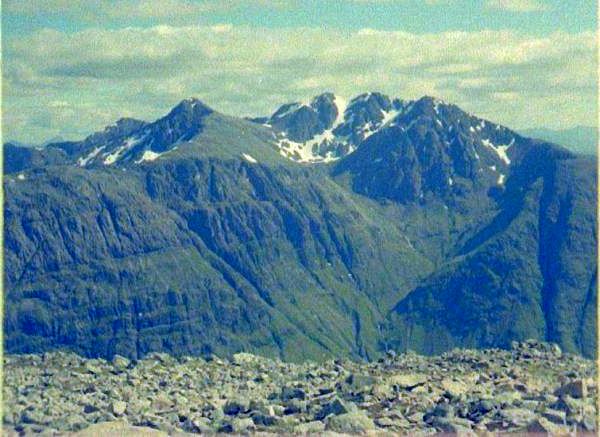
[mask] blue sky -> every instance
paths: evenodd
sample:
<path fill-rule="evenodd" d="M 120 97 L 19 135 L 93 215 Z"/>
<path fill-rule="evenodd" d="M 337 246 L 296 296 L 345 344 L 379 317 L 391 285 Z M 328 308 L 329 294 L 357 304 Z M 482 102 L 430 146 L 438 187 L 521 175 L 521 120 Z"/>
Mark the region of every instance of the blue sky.
<path fill-rule="evenodd" d="M 189 18 L 186 23 L 211 24 L 225 23 L 263 27 L 328 27 L 348 29 L 357 29 L 368 27 L 384 30 L 401 30 L 419 33 L 427 33 L 451 30 L 516 29 L 534 35 L 543 35 L 559 30 L 575 33 L 596 28 L 596 0 L 572 0 L 568 1 L 552 0 L 520 0 L 492 2 L 484 0 L 434 0 L 430 1 L 392 0 L 322 0 L 225 2 L 221 8 L 212 1 L 189 1 L 190 4 L 207 5 L 206 12 Z M 10 13 L 19 7 L 13 5 L 24 1 L 4 0 L 7 11 L 3 16 L 4 37 L 11 37 L 37 30 L 46 26 L 71 32 L 98 25 L 77 12 L 77 7 L 72 8 L 72 13 L 65 14 L 58 7 L 54 13 L 42 9 L 38 14 Z M 102 26 L 113 28 L 125 26 L 150 26 L 164 22 L 159 18 L 149 15 L 145 17 L 131 17 L 124 14 L 105 21 Z"/>
<path fill-rule="evenodd" d="M 99 0 L 4 0 L 2 17 L 3 47 L 3 129 L 5 138 L 36 142 L 58 135 L 69 138 L 79 138 L 124 115 L 148 119 L 158 117 L 177 101 L 194 94 L 218 110 L 237 115 L 263 114 L 288 100 L 304 99 L 328 89 L 347 97 L 369 90 L 380 90 L 398 97 L 413 98 L 430 93 L 454 102 L 471 111 L 516 128 L 542 127 L 559 128 L 596 123 L 596 1 L 514 0 L 208 0 L 117 0 L 110 2 Z"/>

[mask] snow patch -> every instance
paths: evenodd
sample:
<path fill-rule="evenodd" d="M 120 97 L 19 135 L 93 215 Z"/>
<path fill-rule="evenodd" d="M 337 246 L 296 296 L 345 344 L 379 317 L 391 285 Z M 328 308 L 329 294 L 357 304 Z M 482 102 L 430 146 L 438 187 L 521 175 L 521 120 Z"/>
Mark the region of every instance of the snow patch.
<path fill-rule="evenodd" d="M 295 102 L 290 104 L 289 105 L 289 106 L 284 112 L 280 114 L 276 114 L 275 116 L 277 119 L 281 119 L 293 112 L 299 109 L 303 106 L 307 106 L 306 105 L 299 102 Z"/>
<path fill-rule="evenodd" d="M 150 150 L 146 150 L 138 161 L 136 161 L 136 165 L 144 161 L 153 161 L 160 157 L 163 153 L 158 153 Z"/>
<path fill-rule="evenodd" d="M 155 152 L 151 150 L 145 150 L 140 159 L 134 162 L 137 164 L 139 164 L 146 161 L 153 161 L 166 154 L 173 151 L 177 150 L 179 148 L 176 146 L 171 149 L 167 150 L 163 152 Z"/>
<path fill-rule="evenodd" d="M 105 147 L 106 146 L 102 146 L 96 148 L 91 152 L 84 158 L 79 158 L 77 162 L 79 166 L 84 167 L 101 152 Z"/>
<path fill-rule="evenodd" d="M 284 132 L 279 133 L 283 138 L 276 142 L 276 144 L 280 150 L 280 154 L 295 161 L 305 163 L 331 162 L 340 158 L 336 157 L 329 151 L 325 157 L 313 153 L 313 149 L 324 144 L 331 144 L 335 142 L 342 144 L 346 144 L 347 140 L 339 138 L 333 133 L 335 129 L 346 121 L 346 114 L 347 102 L 342 98 L 336 95 L 333 102 L 335 104 L 338 113 L 331 127 L 316 135 L 307 141 L 302 143 L 293 141 L 286 138 L 287 134 Z"/>
<path fill-rule="evenodd" d="M 348 104 L 347 103 L 344 99 L 339 96 L 335 95 L 334 98 L 333 102 L 337 109 L 337 116 L 331 129 L 333 129 L 343 123 L 345 119 L 345 112 L 347 108 Z"/>
<path fill-rule="evenodd" d="M 104 165 L 111 165 L 115 162 L 116 162 L 120 155 L 125 149 L 125 146 L 120 146 L 120 147 L 116 149 L 113 153 L 106 155 L 105 154 L 105 158 L 103 162 Z"/>
<path fill-rule="evenodd" d="M 496 145 L 492 143 L 489 139 L 483 139 L 482 142 L 483 145 L 494 150 L 501 160 L 503 160 L 509 166 L 511 162 L 507 154 L 508 149 L 514 144 L 514 139 L 507 145 Z"/>
<path fill-rule="evenodd" d="M 123 152 L 131 148 L 143 140 L 140 138 L 135 137 L 131 137 L 126 139 L 123 145 L 119 147 L 109 154 L 103 155 L 105 159 L 103 160 L 104 165 L 111 165 L 117 161 L 120 157 Z"/>
<path fill-rule="evenodd" d="M 244 153 L 242 153 L 243 158 L 247 161 L 251 163 L 256 163 L 258 162 L 255 158 L 248 154 Z"/>
<path fill-rule="evenodd" d="M 385 126 L 396 118 L 401 112 L 401 111 L 393 109 L 389 111 L 387 111 L 381 110 L 382 116 L 383 116 L 382 120 L 380 124 L 380 128 L 384 127 Z"/>

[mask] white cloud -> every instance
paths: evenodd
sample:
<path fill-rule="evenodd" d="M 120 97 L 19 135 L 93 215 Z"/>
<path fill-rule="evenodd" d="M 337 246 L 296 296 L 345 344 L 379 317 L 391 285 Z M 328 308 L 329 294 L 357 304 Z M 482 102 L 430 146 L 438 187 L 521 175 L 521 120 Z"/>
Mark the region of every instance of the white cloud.
<path fill-rule="evenodd" d="M 488 8 L 508 11 L 515 12 L 534 12 L 543 11 L 549 9 L 549 5 L 545 1 L 541 0 L 487 0 L 486 5 Z"/>
<path fill-rule="evenodd" d="M 368 90 L 380 90 L 395 97 L 416 98 L 424 94 L 435 95 L 456 103 L 468 110 L 517 128 L 533 126 L 559 127 L 571 124 L 589 124 L 595 122 L 596 104 L 595 35 L 591 32 L 575 34 L 557 33 L 544 37 L 534 37 L 510 31 L 448 32 L 436 34 L 422 34 L 368 30 L 357 31 L 310 29 L 258 29 L 221 24 L 214 26 L 157 26 L 149 28 L 91 29 L 69 34 L 52 30 L 44 30 L 17 40 L 5 41 L 4 72 L 4 126 L 9 137 L 35 142 L 56 135 L 74 138 L 101 128 L 120 116 L 133 116 L 149 120 L 161 115 L 182 98 L 195 94 L 219 111 L 241 115 L 259 115 L 267 113 L 283 102 L 304 98 L 331 89 L 346 97 Z"/>

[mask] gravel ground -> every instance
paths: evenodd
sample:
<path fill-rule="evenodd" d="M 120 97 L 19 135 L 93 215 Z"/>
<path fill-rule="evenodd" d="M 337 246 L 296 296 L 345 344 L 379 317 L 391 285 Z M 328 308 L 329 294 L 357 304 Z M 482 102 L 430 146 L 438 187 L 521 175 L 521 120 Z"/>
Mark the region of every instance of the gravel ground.
<path fill-rule="evenodd" d="M 594 362 L 575 355 L 563 354 L 556 345 L 532 341 L 513 343 L 513 350 L 457 350 L 435 357 L 388 353 L 386 358 L 370 363 L 335 360 L 319 363 L 287 363 L 243 353 L 234 355 L 231 360 L 192 357 L 174 358 L 157 352 L 135 362 L 116 355 L 112 361 L 84 358 L 66 352 L 56 352 L 39 355 L 9 355 L 4 357 L 4 394 L 3 427 L 4 435 L 163 435 L 181 435 L 191 433 L 266 433 L 287 434 L 326 433 L 390 435 L 406 434 L 421 435 L 440 433 L 483 434 L 502 432 L 519 432 L 561 434 L 596 434 L 596 371 Z"/>

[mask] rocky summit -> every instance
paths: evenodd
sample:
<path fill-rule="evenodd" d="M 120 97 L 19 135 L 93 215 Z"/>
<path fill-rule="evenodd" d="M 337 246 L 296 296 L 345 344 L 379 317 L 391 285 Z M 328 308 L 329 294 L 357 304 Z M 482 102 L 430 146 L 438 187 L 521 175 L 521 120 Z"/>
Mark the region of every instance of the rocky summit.
<path fill-rule="evenodd" d="M 117 355 L 111 361 L 83 358 L 72 353 L 54 352 L 39 355 L 9 355 L 5 357 L 4 416 L 4 435 L 59 434 L 96 435 L 114 432 L 147 433 L 153 430 L 159 435 L 168 435 L 261 432 L 283 434 L 329 433 L 379 435 L 457 433 L 462 435 L 513 432 L 594 435 L 597 428 L 595 402 L 597 398 L 596 371 L 593 362 L 575 355 L 562 353 L 557 345 L 533 340 L 513 343 L 511 350 L 476 350 L 456 349 L 439 356 L 423 356 L 412 353 L 396 354 L 390 350 L 378 361 L 369 363 L 340 360 L 294 364 L 243 353 L 233 355 L 232 359 L 185 357 L 176 358 L 162 353 L 153 353 L 136 362 Z"/>

